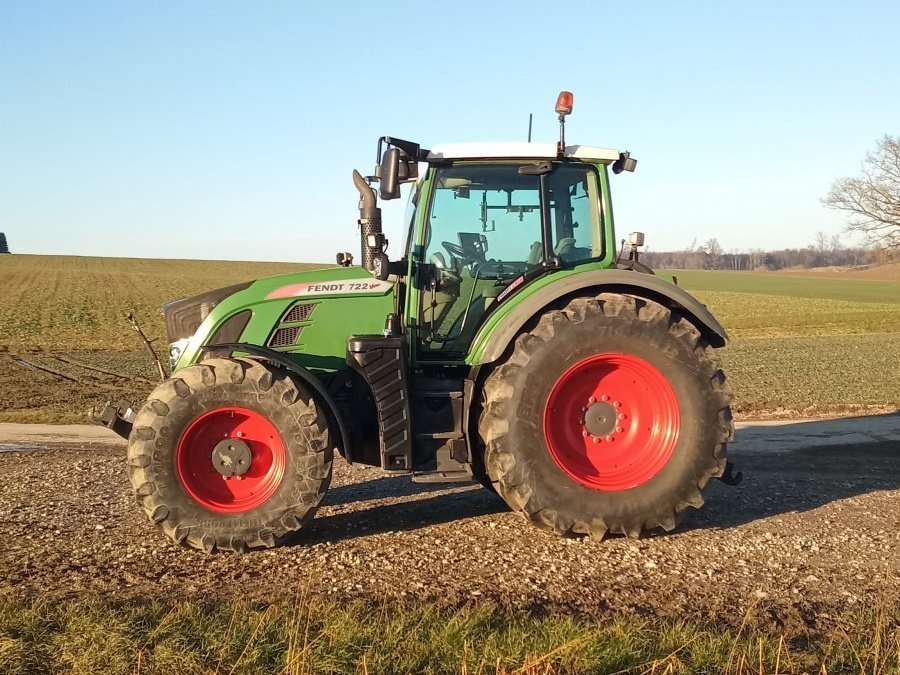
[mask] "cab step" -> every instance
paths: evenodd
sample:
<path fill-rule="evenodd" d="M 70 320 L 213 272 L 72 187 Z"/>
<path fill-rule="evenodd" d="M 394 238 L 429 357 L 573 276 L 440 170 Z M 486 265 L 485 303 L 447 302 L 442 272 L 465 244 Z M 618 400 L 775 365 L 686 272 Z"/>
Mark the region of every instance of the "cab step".
<path fill-rule="evenodd" d="M 451 483 L 470 483 L 474 482 L 471 474 L 464 470 L 459 470 L 455 471 L 434 471 L 414 472 L 412 475 L 412 481 L 416 483 L 430 484 Z"/>

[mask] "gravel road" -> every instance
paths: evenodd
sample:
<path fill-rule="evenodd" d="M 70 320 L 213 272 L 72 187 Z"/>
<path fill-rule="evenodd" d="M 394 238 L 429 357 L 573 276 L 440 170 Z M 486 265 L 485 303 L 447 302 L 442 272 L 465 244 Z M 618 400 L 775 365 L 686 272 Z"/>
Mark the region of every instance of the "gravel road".
<path fill-rule="evenodd" d="M 737 625 L 747 616 L 779 628 L 800 630 L 853 608 L 900 595 L 900 415 L 740 427 L 730 454 L 746 477 L 736 489 L 715 481 L 703 511 L 693 512 L 676 533 L 637 540 L 614 538 L 601 542 L 559 539 L 532 528 L 491 493 L 476 486 L 428 486 L 337 461 L 332 488 L 317 516 L 293 546 L 244 555 L 203 553 L 179 548 L 156 531 L 135 503 L 127 478 L 122 447 L 99 435 L 87 439 L 78 432 L 0 424 L 0 533 L 5 544 L 0 551 L 0 595 L 59 597 L 82 594 L 179 596 L 204 599 L 214 594 L 260 600 L 289 598 L 300 592 L 347 598 L 429 598 L 456 604 L 485 599 L 528 610 L 563 610 L 601 617 L 623 610 L 641 615 L 688 616 Z"/>

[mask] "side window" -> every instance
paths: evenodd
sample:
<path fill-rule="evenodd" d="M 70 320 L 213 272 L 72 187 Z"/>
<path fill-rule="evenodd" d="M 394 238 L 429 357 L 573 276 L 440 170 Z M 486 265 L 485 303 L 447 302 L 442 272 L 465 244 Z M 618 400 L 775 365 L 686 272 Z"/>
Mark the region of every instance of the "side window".
<path fill-rule="evenodd" d="M 551 231 L 553 235 L 553 250 L 566 263 L 581 262 L 603 256 L 602 241 L 594 224 L 598 222 L 598 189 L 595 171 L 591 168 L 568 165 L 563 165 L 556 168 L 549 176 L 548 187 L 550 199 Z"/>

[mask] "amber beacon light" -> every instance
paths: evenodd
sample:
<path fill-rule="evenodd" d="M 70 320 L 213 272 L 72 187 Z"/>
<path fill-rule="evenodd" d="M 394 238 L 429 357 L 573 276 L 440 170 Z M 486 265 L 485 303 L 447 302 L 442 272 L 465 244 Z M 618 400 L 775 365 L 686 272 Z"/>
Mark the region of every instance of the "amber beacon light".
<path fill-rule="evenodd" d="M 573 107 L 573 102 L 574 98 L 572 92 L 566 91 L 561 91 L 558 96 L 555 108 L 555 112 L 562 116 L 571 114 Z"/>

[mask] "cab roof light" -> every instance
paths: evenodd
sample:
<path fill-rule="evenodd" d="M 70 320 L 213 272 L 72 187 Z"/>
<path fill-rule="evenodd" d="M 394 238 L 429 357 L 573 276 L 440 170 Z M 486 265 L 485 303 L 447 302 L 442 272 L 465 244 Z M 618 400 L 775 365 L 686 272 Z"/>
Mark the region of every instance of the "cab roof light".
<path fill-rule="evenodd" d="M 565 116 L 572 113 L 573 105 L 573 100 L 574 98 L 572 92 L 566 91 L 561 91 L 558 96 L 555 108 L 555 112 L 561 116 Z"/>

